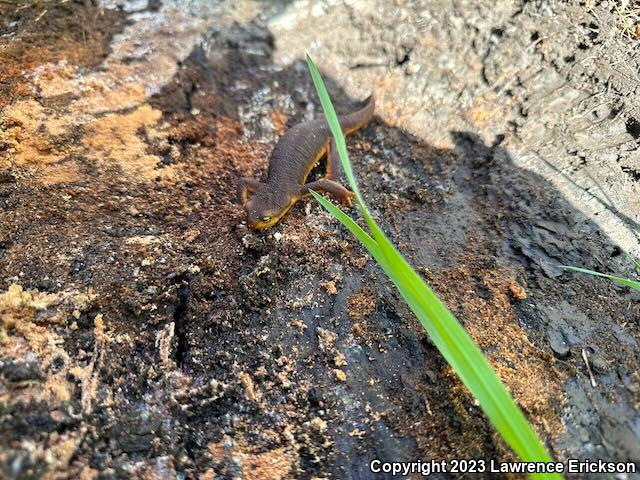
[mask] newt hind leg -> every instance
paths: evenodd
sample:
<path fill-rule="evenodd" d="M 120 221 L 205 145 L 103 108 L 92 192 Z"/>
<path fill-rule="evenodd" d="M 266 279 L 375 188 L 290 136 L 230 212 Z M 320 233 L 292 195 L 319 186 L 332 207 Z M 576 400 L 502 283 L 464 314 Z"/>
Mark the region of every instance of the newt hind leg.
<path fill-rule="evenodd" d="M 327 158 L 326 171 L 325 178 L 334 181 L 339 181 L 340 177 L 342 173 L 342 168 L 341 163 L 336 144 L 335 139 L 332 138 L 328 147 Z"/>
<path fill-rule="evenodd" d="M 316 181 L 308 183 L 301 187 L 299 195 L 304 196 L 309 195 L 309 191 L 312 190 L 319 192 L 327 192 L 333 195 L 342 203 L 348 206 L 352 206 L 352 199 L 354 194 L 338 182 L 325 177 Z"/>

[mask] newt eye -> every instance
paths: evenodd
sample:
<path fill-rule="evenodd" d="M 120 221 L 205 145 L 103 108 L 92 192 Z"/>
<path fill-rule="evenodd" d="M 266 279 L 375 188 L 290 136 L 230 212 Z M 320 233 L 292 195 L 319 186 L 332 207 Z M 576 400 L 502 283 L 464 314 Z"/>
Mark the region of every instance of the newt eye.
<path fill-rule="evenodd" d="M 263 216 L 261 220 L 264 222 L 269 222 L 271 220 L 271 216 Z"/>

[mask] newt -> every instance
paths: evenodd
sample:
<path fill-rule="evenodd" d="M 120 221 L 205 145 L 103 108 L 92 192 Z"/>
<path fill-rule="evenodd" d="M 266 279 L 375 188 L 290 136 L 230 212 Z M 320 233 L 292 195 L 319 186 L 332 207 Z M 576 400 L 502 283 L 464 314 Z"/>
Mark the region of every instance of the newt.
<path fill-rule="evenodd" d="M 275 145 L 270 158 L 266 182 L 261 182 L 253 178 L 243 177 L 238 182 L 238 201 L 246 210 L 248 226 L 253 229 L 265 229 L 277 223 L 296 202 L 310 195 L 309 191 L 327 192 L 333 195 L 343 204 L 351 207 L 353 193 L 339 183 L 341 172 L 341 165 L 335 142 L 326 119 L 322 118 L 298 124 L 289 129 Z M 345 136 L 365 126 L 373 116 L 375 105 L 375 97 L 371 95 L 362 109 L 352 113 L 338 116 L 339 123 Z M 326 174 L 318 180 L 307 183 L 309 174 L 326 153 L 327 157 Z"/>

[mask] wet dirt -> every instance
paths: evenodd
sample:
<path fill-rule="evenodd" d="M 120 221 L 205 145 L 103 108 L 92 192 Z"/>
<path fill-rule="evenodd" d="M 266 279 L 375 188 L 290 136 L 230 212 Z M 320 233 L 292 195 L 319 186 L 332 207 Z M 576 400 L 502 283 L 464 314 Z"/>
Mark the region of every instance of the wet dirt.
<path fill-rule="evenodd" d="M 62 7 L 34 2 L 8 17 L 22 36 L 9 35 L 1 40 L 16 52 L 45 25 L 87 25 L 77 19 L 96 18 L 101 22 L 92 34 L 45 37 L 48 45 L 65 38 L 57 56 L 15 54 L 21 73 L 4 72 L 1 126 L 0 217 L 0 471 L 9 478 L 371 478 L 369 460 L 512 457 L 395 291 L 363 249 L 314 201 L 299 203 L 272 231 L 249 232 L 234 197 L 238 177 L 264 175 L 270 150 L 284 128 L 322 114 L 303 60 L 280 61 L 283 22 L 298 22 L 285 4 L 192 5 L 181 10 L 170 4 L 112 9 L 70 2 Z M 553 183 L 520 165 L 526 142 L 512 146 L 531 125 L 523 119 L 511 133 L 496 128 L 504 110 L 479 100 L 436 141 L 399 119 L 404 105 L 392 102 L 396 85 L 420 83 L 418 72 L 406 73 L 411 62 L 385 44 L 403 44 L 394 37 L 382 40 L 378 59 L 344 54 L 357 67 L 401 56 L 385 84 L 374 69 L 359 88 L 381 87 L 381 113 L 370 125 L 348 138 L 349 151 L 365 197 L 382 226 L 468 329 L 556 458 L 640 459 L 638 421 L 640 394 L 639 296 L 628 289 L 560 270 L 561 263 L 632 274 L 622 252 L 596 222 L 577 209 Z M 337 110 L 346 111 L 359 104 L 349 82 L 320 63 Z M 348 18 L 373 32 L 379 14 L 368 18 L 355 9 Z M 464 44 L 484 37 L 488 23 Z M 409 57 L 422 49 L 406 44 Z"/>

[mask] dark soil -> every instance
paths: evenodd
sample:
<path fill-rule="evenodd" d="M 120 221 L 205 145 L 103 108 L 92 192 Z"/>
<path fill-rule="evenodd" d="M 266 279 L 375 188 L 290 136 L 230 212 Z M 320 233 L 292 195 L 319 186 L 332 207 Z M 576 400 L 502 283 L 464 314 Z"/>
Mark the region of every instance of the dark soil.
<path fill-rule="evenodd" d="M 234 196 L 239 176 L 264 176 L 271 147 L 285 128 L 322 113 L 303 60 L 284 67 L 273 61 L 274 39 L 263 16 L 208 28 L 168 83 L 143 102 L 121 109 L 81 110 L 84 92 L 52 96 L 29 88 L 26 72 L 36 64 L 64 59 L 85 71 L 100 70 L 114 37 L 125 30 L 129 14 L 68 1 L 62 6 L 30 2 L 18 12 L 3 4 L 5 25 L 16 22 L 1 55 L 12 60 L 0 75 L 4 153 L 0 152 L 0 322 L 0 470 L 5 478 L 238 478 L 255 479 L 372 478 L 368 461 L 466 458 L 511 459 L 510 453 L 375 263 L 348 233 L 313 201 L 299 202 L 273 230 L 250 232 Z M 622 251 L 543 178 L 516 165 L 500 134 L 488 143 L 471 131 L 452 131 L 453 148 L 436 147 L 378 118 L 348 139 L 350 155 L 366 200 L 387 233 L 469 330 L 555 457 L 640 461 L 639 296 L 625 287 L 562 271 L 561 263 L 632 275 Z M 340 112 L 358 106 L 328 74 L 326 84 Z M 138 89 L 127 89 L 127 99 L 138 98 Z"/>

